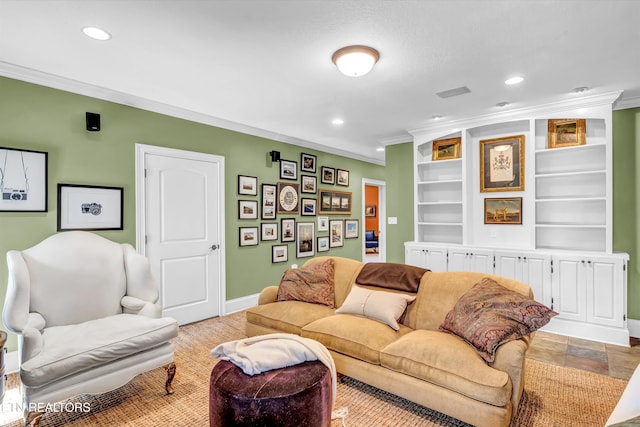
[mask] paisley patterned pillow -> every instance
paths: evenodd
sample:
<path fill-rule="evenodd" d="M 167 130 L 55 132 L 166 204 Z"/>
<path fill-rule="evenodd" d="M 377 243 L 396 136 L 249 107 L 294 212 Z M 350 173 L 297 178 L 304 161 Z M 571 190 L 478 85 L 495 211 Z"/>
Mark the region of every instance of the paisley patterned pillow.
<path fill-rule="evenodd" d="M 281 301 L 294 300 L 325 305 L 331 308 L 335 307 L 334 268 L 334 262 L 332 258 L 325 261 L 295 269 L 290 269 L 285 272 L 278 289 L 277 301 Z"/>
<path fill-rule="evenodd" d="M 548 323 L 557 313 L 547 307 L 516 292 L 508 289 L 489 278 L 485 278 L 476 284 L 459 299 L 454 307 L 446 316 L 444 321 L 440 327 L 441 331 L 453 333 L 471 344 L 487 362 L 493 362 L 495 358 L 495 352 L 500 345 L 506 342 L 518 339 L 535 331 Z"/>

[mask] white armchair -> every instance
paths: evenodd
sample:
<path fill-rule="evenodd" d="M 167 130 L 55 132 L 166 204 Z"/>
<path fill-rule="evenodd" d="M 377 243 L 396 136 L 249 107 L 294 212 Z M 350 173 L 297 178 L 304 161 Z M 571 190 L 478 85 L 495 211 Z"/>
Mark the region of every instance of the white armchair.
<path fill-rule="evenodd" d="M 89 232 L 72 231 L 55 234 L 37 245 L 23 251 L 8 251 L 7 256 L 9 278 L 3 316 L 6 327 L 18 335 L 20 374 L 26 423 L 37 426 L 48 404 L 61 401 L 80 394 L 99 394 L 120 387 L 139 374 L 163 366 L 167 369 L 166 392 L 172 393 L 171 382 L 175 373 L 174 350 L 170 340 L 178 335 L 178 324 L 173 318 L 161 318 L 161 307 L 157 304 L 158 288 L 151 274 L 148 260 L 136 252 L 131 245 L 116 243 Z"/>

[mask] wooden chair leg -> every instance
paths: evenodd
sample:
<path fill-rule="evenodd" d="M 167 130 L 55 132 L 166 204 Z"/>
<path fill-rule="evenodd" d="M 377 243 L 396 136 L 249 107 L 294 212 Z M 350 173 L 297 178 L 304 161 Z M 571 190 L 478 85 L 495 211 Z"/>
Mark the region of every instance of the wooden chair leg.
<path fill-rule="evenodd" d="M 172 382 L 174 378 L 176 370 L 176 366 L 174 362 L 172 362 L 169 364 L 164 366 L 165 369 L 167 373 L 167 378 L 165 384 L 165 389 L 167 394 L 172 394 L 173 392 Z"/>
<path fill-rule="evenodd" d="M 38 427 L 41 420 L 41 419 L 45 413 L 46 412 L 42 412 L 28 411 L 25 408 L 24 415 L 25 423 L 25 427 Z"/>

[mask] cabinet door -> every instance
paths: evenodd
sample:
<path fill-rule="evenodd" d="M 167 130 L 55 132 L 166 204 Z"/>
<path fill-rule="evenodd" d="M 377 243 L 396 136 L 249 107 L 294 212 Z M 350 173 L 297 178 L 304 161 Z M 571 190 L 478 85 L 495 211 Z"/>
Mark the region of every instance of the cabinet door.
<path fill-rule="evenodd" d="M 522 276 L 523 273 L 522 256 L 519 252 L 503 252 L 495 251 L 495 274 L 501 276 L 520 281 L 523 281 Z"/>
<path fill-rule="evenodd" d="M 586 261 L 583 257 L 564 255 L 560 257 L 554 257 L 554 273 L 552 279 L 552 308 L 558 313 L 558 317 L 571 320 L 582 321 L 586 321 L 586 304 L 587 300 L 586 289 L 586 281 L 584 265 Z"/>
<path fill-rule="evenodd" d="M 430 247 L 427 249 L 426 260 L 426 268 L 432 271 L 437 272 L 446 272 L 448 268 L 447 263 L 447 249 L 442 247 Z"/>
<path fill-rule="evenodd" d="M 447 272 L 447 248 L 443 247 L 419 245 L 407 245 L 405 248 L 405 263 L 427 269 L 436 272 Z"/>
<path fill-rule="evenodd" d="M 620 327 L 624 326 L 624 304 L 623 300 L 624 296 L 624 264 L 622 259 L 606 257 L 590 257 L 585 264 L 587 272 L 587 321 L 593 323 L 609 326 Z"/>
<path fill-rule="evenodd" d="M 549 306 L 551 305 L 551 257 L 549 254 L 534 252 L 502 251 L 495 251 L 495 274 L 520 281 L 530 286 L 534 295 L 535 300 Z"/>
<path fill-rule="evenodd" d="M 405 264 L 426 268 L 426 253 L 422 247 L 412 246 L 406 246 L 405 251 Z"/>
<path fill-rule="evenodd" d="M 469 260 L 468 271 L 479 272 L 490 274 L 494 274 L 494 255 L 492 250 L 485 250 L 473 249 L 470 253 Z"/>
<path fill-rule="evenodd" d="M 468 264 L 469 250 L 466 248 L 450 248 L 448 254 L 448 271 L 468 271 Z"/>

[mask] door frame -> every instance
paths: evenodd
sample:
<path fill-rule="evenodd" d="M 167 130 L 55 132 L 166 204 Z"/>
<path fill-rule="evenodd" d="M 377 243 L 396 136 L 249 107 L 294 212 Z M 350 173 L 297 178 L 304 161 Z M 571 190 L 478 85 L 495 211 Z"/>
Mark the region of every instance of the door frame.
<path fill-rule="evenodd" d="M 146 256 L 146 191 L 145 168 L 145 158 L 147 154 L 200 161 L 215 162 L 219 163 L 219 180 L 220 184 L 217 216 L 219 220 L 220 268 L 218 273 L 220 286 L 218 308 L 219 316 L 226 315 L 226 280 L 225 223 L 225 165 L 223 156 L 144 144 L 135 143 L 135 189 L 136 211 L 136 251 L 142 255 Z"/>
<path fill-rule="evenodd" d="M 365 199 L 366 195 L 366 186 L 373 186 L 378 187 L 378 204 L 377 208 L 379 233 L 378 237 L 379 241 L 379 258 L 380 262 L 386 262 L 386 182 L 367 178 L 362 178 L 362 215 L 361 228 L 362 226 L 361 235 L 363 236 L 362 243 L 362 260 L 364 260 L 366 256 L 366 239 L 364 238 L 366 229 L 365 216 L 366 203 Z"/>

